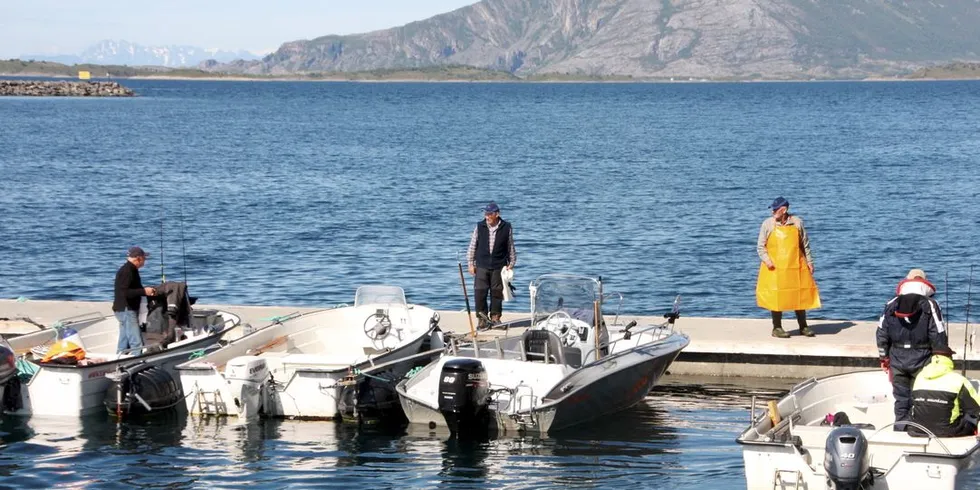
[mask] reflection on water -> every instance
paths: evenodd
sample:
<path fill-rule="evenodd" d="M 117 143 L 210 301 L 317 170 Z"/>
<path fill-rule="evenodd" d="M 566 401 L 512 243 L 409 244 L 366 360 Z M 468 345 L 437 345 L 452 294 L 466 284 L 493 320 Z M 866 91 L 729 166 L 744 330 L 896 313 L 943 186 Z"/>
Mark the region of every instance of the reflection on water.
<path fill-rule="evenodd" d="M 757 380 L 731 380 L 671 376 L 637 407 L 604 420 L 543 438 L 511 434 L 487 440 L 456 440 L 443 428 L 431 430 L 424 426 L 393 428 L 360 427 L 326 422 L 267 420 L 240 426 L 235 420 L 191 417 L 176 411 L 160 417 L 117 424 L 106 415 L 77 420 L 4 418 L 0 423 L 0 487 L 14 481 L 18 487 L 32 488 L 105 486 L 116 487 L 218 488 L 252 486 L 259 488 L 346 486 L 352 488 L 553 488 L 557 486 L 583 488 L 620 488 L 624 487 L 714 489 L 745 488 L 740 448 L 733 440 L 746 425 L 752 394 L 766 400 L 780 397 L 792 383 Z M 980 479 L 974 474 L 968 488 L 975 488 Z"/>

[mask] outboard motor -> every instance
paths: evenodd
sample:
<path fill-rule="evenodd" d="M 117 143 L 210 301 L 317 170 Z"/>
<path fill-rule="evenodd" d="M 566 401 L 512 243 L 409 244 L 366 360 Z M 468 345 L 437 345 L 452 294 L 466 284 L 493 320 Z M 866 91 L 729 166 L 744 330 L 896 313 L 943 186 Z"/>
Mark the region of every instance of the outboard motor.
<path fill-rule="evenodd" d="M 240 356 L 229 361 L 226 366 L 225 375 L 233 400 L 231 400 L 238 412 L 238 416 L 245 420 L 251 420 L 257 418 L 262 407 L 264 384 L 269 376 L 266 360 L 258 356 Z"/>
<path fill-rule="evenodd" d="M 440 375 L 438 407 L 453 434 L 467 433 L 486 431 L 488 419 L 488 404 L 489 386 L 487 372 L 480 360 L 463 358 L 450 360 L 443 365 Z"/>
<path fill-rule="evenodd" d="M 872 478 L 868 450 L 868 443 L 864 435 L 858 428 L 851 426 L 842 426 L 831 431 L 826 440 L 824 466 L 827 477 L 828 488 L 835 490 L 859 490 L 867 488 L 866 483 L 870 483 Z"/>
<path fill-rule="evenodd" d="M 10 348 L 3 340 L 0 336 L 0 415 L 4 412 L 13 412 L 23 408 L 22 391 L 22 386 L 20 378 L 18 376 L 18 370 L 16 364 L 16 356 L 12 348 Z"/>
<path fill-rule="evenodd" d="M 14 377 L 17 375 L 16 361 L 16 357 L 13 351 L 5 345 L 0 344 L 0 386 L 4 385 Z"/>
<path fill-rule="evenodd" d="M 112 382 L 104 398 L 104 404 L 108 412 L 120 418 L 135 415 L 144 415 L 172 409 L 183 401 L 183 394 L 181 386 L 165 369 L 160 366 L 143 363 L 123 368 L 106 376 Z"/>

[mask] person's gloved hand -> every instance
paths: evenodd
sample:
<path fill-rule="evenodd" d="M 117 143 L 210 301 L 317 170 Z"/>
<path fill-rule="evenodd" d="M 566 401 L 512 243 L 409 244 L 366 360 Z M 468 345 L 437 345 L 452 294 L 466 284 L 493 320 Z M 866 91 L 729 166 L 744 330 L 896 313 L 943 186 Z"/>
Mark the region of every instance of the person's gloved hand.
<path fill-rule="evenodd" d="M 890 358 L 888 357 L 882 357 L 884 358 L 880 358 L 880 366 L 884 372 L 888 373 L 890 369 Z"/>

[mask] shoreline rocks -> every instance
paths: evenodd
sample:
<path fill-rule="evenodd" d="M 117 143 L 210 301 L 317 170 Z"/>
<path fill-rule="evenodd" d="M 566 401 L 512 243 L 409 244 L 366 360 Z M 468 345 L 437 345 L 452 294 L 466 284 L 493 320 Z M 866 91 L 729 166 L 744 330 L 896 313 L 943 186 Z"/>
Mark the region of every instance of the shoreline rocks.
<path fill-rule="evenodd" d="M 135 96 L 135 92 L 115 82 L 59 81 L 0 80 L 0 96 L 51 96 L 74 97 L 130 97 Z"/>

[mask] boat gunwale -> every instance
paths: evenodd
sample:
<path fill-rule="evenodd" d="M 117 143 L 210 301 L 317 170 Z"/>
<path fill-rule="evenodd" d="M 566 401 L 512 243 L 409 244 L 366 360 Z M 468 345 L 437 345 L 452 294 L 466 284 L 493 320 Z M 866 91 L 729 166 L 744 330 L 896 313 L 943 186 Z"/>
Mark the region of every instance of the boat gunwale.
<path fill-rule="evenodd" d="M 40 369 L 48 369 L 56 371 L 84 371 L 90 368 L 101 368 L 114 365 L 143 362 L 156 357 L 164 357 L 165 354 L 171 353 L 175 354 L 184 350 L 189 347 L 195 347 L 210 341 L 212 344 L 216 341 L 220 341 L 224 335 L 241 324 L 241 320 L 239 316 L 229 312 L 220 311 L 220 313 L 232 315 L 235 320 L 233 324 L 209 335 L 172 348 L 154 352 L 142 353 L 137 356 L 122 358 L 96 363 L 81 365 L 77 365 L 49 363 L 44 363 L 31 359 L 24 359 L 28 362 L 36 366 Z M 109 318 L 107 315 L 103 320 Z"/>

